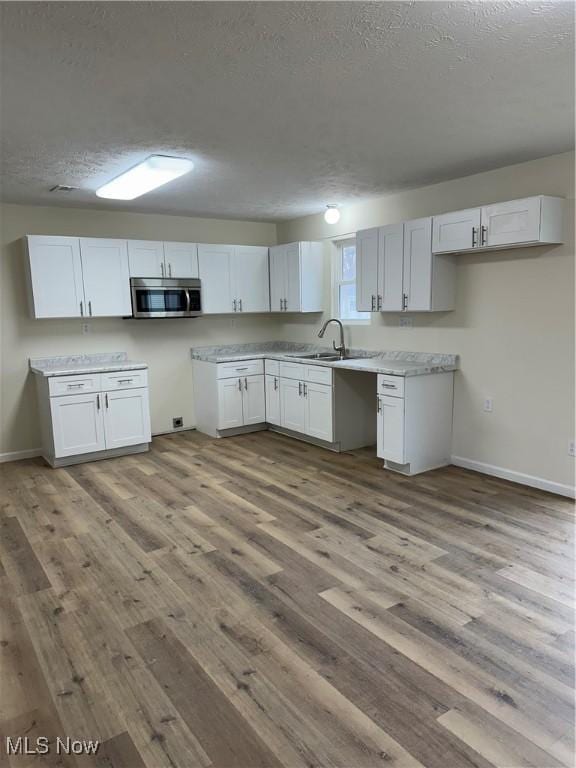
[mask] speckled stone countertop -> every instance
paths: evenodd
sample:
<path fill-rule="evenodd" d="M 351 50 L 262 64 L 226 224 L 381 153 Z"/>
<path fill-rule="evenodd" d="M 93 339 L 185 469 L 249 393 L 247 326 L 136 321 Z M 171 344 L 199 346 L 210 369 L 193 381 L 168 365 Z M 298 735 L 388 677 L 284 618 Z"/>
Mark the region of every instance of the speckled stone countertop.
<path fill-rule="evenodd" d="M 331 361 L 299 358 L 292 356 L 304 353 L 331 352 L 331 348 L 310 344 L 283 342 L 258 342 L 260 343 L 197 347 L 191 349 L 191 359 L 217 363 L 263 358 L 292 362 L 300 361 L 309 365 L 319 365 L 341 369 L 406 376 L 411 376 L 453 371 L 459 369 L 459 356 L 453 354 L 398 351 L 374 351 L 355 349 L 346 350 L 351 359 Z"/>
<path fill-rule="evenodd" d="M 123 352 L 115 353 L 99 353 L 88 355 L 77 355 L 59 356 L 44 358 L 29 358 L 29 365 L 32 372 L 38 375 L 47 377 L 91 373 L 144 369 L 148 367 L 147 363 L 128 360 L 127 353 Z"/>

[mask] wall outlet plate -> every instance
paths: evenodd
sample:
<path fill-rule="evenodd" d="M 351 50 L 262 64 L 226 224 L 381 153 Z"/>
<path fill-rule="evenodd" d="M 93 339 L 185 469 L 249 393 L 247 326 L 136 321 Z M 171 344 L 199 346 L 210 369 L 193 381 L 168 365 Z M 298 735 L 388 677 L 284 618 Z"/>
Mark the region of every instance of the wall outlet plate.
<path fill-rule="evenodd" d="M 172 420 L 172 425 L 174 429 L 183 427 L 183 417 L 174 417 Z"/>
<path fill-rule="evenodd" d="M 81 331 L 83 335 L 89 334 L 91 331 L 91 327 L 89 323 L 82 323 L 81 327 Z"/>
<path fill-rule="evenodd" d="M 400 319 L 399 324 L 400 328 L 413 328 L 413 318 L 409 317 L 400 317 Z"/>
<path fill-rule="evenodd" d="M 570 440 L 568 452 L 570 456 L 575 457 L 576 455 L 576 441 L 572 440 L 571 442 Z"/>

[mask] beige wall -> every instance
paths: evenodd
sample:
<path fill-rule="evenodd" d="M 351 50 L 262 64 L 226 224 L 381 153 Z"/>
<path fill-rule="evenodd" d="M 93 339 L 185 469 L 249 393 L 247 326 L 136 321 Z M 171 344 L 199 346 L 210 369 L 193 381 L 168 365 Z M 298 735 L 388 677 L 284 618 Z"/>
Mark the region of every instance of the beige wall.
<path fill-rule="evenodd" d="M 273 316 L 222 317 L 181 320 L 125 321 L 121 319 L 92 319 L 90 335 L 81 335 L 81 320 L 32 320 L 28 312 L 22 240 L 24 234 L 53 234 L 115 237 L 266 245 L 275 243 L 276 229 L 274 224 L 121 213 L 75 209 L 5 205 L 0 208 L 0 454 L 38 448 L 40 444 L 34 383 L 28 372 L 28 357 L 103 351 L 126 351 L 131 358 L 147 361 L 150 366 L 152 428 L 154 432 L 171 430 L 171 416 L 183 416 L 186 427 L 194 424 L 190 346 L 233 341 L 265 340 L 278 337 L 280 329 Z"/>
<path fill-rule="evenodd" d="M 460 353 L 462 370 L 456 376 L 453 455 L 570 486 L 574 486 L 574 459 L 568 455 L 569 441 L 574 438 L 574 154 L 568 153 L 399 194 L 344 208 L 339 225 L 327 226 L 321 216 L 305 217 L 278 226 L 278 242 L 335 237 L 364 228 L 477 205 L 539 194 L 568 197 L 565 245 L 558 247 L 538 247 L 457 257 L 457 304 L 454 312 L 413 315 L 413 329 L 399 329 L 399 314 L 374 315 L 370 326 L 347 327 L 347 345 L 377 349 L 398 349 Z M 287 323 L 283 329 L 284 339 L 313 341 L 321 318 L 314 316 L 311 321 L 304 317 Z M 482 413 L 483 398 L 494 398 L 493 414 Z"/>

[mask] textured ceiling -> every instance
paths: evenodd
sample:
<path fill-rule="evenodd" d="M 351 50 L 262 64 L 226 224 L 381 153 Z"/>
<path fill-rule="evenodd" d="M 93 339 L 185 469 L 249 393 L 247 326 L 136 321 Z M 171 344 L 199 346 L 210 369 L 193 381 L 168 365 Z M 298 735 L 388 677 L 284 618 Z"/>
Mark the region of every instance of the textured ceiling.
<path fill-rule="evenodd" d="M 2 141 L 1 193 L 4 201 L 194 215 L 280 220 L 320 211 L 326 202 L 342 204 L 571 149 L 573 142 L 573 2 L 460 2 L 230 2 L 1 2 L 0 137 Z M 197 161 L 194 173 L 130 203 L 97 200 L 92 190 L 151 153 L 187 156 Z M 47 191 L 55 184 L 77 185 L 80 190 L 66 194 Z"/>

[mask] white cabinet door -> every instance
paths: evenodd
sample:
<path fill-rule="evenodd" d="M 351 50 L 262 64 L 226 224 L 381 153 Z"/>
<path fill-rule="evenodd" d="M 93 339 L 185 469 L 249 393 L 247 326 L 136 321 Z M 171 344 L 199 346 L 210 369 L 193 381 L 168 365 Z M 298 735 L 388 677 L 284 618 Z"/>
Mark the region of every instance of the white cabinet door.
<path fill-rule="evenodd" d="M 104 423 L 106 450 L 151 442 L 148 388 L 142 388 L 130 389 L 106 392 L 99 396 L 104 399 Z"/>
<path fill-rule="evenodd" d="M 269 251 L 270 273 L 270 287 L 271 311 L 284 311 L 284 300 L 286 296 L 287 288 L 287 270 L 286 245 L 272 246 Z"/>
<path fill-rule="evenodd" d="M 333 391 L 331 386 L 309 383 L 304 384 L 306 408 L 306 433 L 313 437 L 333 443 Z"/>
<path fill-rule="evenodd" d="M 50 398 L 50 405 L 53 433 L 55 458 L 60 458 L 105 450 L 105 445 L 103 410 L 104 406 L 102 394 L 96 393 L 90 393 Z"/>
<path fill-rule="evenodd" d="M 378 228 L 359 231 L 356 236 L 356 305 L 357 311 L 375 311 L 377 307 L 378 283 Z"/>
<path fill-rule="evenodd" d="M 240 312 L 270 312 L 270 289 L 269 256 L 267 247 L 237 246 L 232 263 L 232 297 L 236 302 L 236 309 Z"/>
<path fill-rule="evenodd" d="M 241 378 L 223 379 L 218 381 L 218 429 L 226 429 L 243 426 L 243 409 L 242 405 L 244 384 Z"/>
<path fill-rule="evenodd" d="M 28 236 L 27 242 L 33 306 L 34 318 L 80 317 L 85 308 L 79 238 L 54 236 Z"/>
<path fill-rule="evenodd" d="M 281 426 L 299 432 L 305 432 L 306 418 L 306 401 L 303 395 L 303 382 L 293 379 L 280 378 Z"/>
<path fill-rule="evenodd" d="M 264 375 L 246 376 L 242 380 L 244 386 L 243 395 L 243 425 L 258 424 L 266 421 L 266 417 L 264 380 Z"/>
<path fill-rule="evenodd" d="M 96 238 L 80 238 L 80 248 L 85 298 L 88 306 L 88 316 L 126 316 L 132 314 L 128 263 L 127 242 L 123 240 Z"/>
<path fill-rule="evenodd" d="M 432 307 L 432 252 L 431 248 L 432 222 L 431 217 L 404 222 L 404 252 L 403 277 L 405 300 L 405 308 L 410 311 L 429 311 Z"/>
<path fill-rule="evenodd" d="M 231 264 L 234 254 L 234 245 L 210 245 L 198 244 L 199 275 L 201 283 L 203 314 L 228 313 L 233 312 L 233 297 L 231 291 Z"/>
<path fill-rule="evenodd" d="M 278 376 L 270 375 L 266 375 L 265 380 L 266 410 L 266 422 L 276 425 L 280 425 L 281 421 L 280 404 L 280 380 Z"/>
<path fill-rule="evenodd" d="M 480 230 L 481 208 L 473 208 L 433 217 L 432 252 L 437 253 L 444 253 L 470 250 L 480 245 Z"/>
<path fill-rule="evenodd" d="M 481 216 L 482 222 L 482 245 L 489 247 L 512 245 L 525 242 L 538 241 L 540 237 L 540 220 L 541 200 L 540 196 L 526 199 L 506 202 L 483 207 Z"/>
<path fill-rule="evenodd" d="M 128 240 L 127 242 L 130 277 L 154 278 L 164 276 L 164 244 L 158 241 Z"/>
<path fill-rule="evenodd" d="M 383 459 L 402 464 L 406 463 L 405 454 L 404 423 L 404 399 L 379 395 L 378 399 L 377 442 L 377 455 Z"/>
<path fill-rule="evenodd" d="M 403 240 L 404 236 L 403 223 L 380 227 L 378 234 L 378 269 L 377 308 L 381 311 L 400 311 L 403 307 Z"/>
<path fill-rule="evenodd" d="M 302 307 L 301 298 L 301 280 L 306 278 L 301 272 L 301 247 L 300 243 L 291 243 L 286 246 L 286 291 L 284 307 L 285 311 L 300 312 Z"/>
<path fill-rule="evenodd" d="M 176 278 L 198 278 L 199 274 L 198 263 L 198 247 L 196 243 L 164 242 L 164 253 L 166 276 Z"/>

